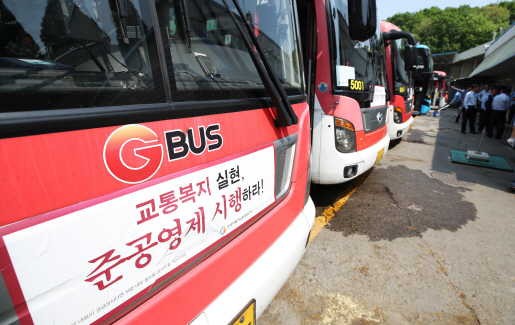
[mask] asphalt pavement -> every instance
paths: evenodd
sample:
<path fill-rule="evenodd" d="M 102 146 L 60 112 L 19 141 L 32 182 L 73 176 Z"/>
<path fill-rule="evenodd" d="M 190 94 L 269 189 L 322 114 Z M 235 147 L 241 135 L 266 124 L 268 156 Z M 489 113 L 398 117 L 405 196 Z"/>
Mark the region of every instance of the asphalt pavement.
<path fill-rule="evenodd" d="M 515 195 L 507 189 L 515 173 L 452 163 L 449 157 L 449 150 L 465 150 L 477 149 L 481 135 L 460 134 L 460 126 L 452 120 L 455 110 L 445 110 L 439 117 L 421 116 L 414 121 L 412 129 L 401 141 L 392 142 L 388 152 L 380 163 L 368 174 L 357 181 L 332 186 L 312 185 L 311 196 L 317 208 L 318 229 L 314 234 L 301 261 L 287 282 L 258 321 L 258 325 L 336 324 L 515 324 Z M 496 140 L 485 137 L 482 149 L 492 155 L 504 157 L 511 166 L 515 166 L 515 151 Z"/>

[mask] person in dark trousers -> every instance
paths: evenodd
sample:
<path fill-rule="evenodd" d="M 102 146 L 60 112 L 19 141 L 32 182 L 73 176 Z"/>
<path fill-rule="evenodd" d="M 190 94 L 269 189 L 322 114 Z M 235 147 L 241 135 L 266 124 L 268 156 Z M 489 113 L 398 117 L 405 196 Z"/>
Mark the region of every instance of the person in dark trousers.
<path fill-rule="evenodd" d="M 506 115 L 509 108 L 511 100 L 507 94 L 512 89 L 503 87 L 498 90 L 500 94 L 495 97 L 492 103 L 492 115 L 487 132 L 487 135 L 490 139 L 493 135 L 493 130 L 494 126 L 497 129 L 496 134 L 496 139 L 501 139 L 503 134 L 504 128 L 506 121 Z"/>
<path fill-rule="evenodd" d="M 470 134 L 478 134 L 475 130 L 475 122 L 477 111 L 476 112 L 477 98 L 477 94 L 479 90 L 479 85 L 475 84 L 471 87 L 473 88 L 466 94 L 464 101 L 463 114 L 463 119 L 462 124 L 461 133 L 466 134 L 466 126 L 468 120 L 469 122 Z"/>
<path fill-rule="evenodd" d="M 471 90 L 472 88 L 472 86 L 468 86 L 466 90 L 462 89 L 459 89 L 454 86 L 450 86 L 456 91 L 461 93 L 460 100 L 460 105 L 455 115 L 455 120 L 458 124 L 461 113 L 462 112 L 464 108 L 464 104 L 463 103 L 467 92 Z"/>
<path fill-rule="evenodd" d="M 483 130 L 483 129 L 487 129 L 492 115 L 492 103 L 494 98 L 497 94 L 498 90 L 497 88 L 493 88 L 490 93 L 487 97 L 486 101 L 484 101 L 485 108 L 484 112 L 480 118 L 479 128 L 478 130 L 480 134 Z M 482 103 L 485 98 L 486 97 L 482 97 Z"/>

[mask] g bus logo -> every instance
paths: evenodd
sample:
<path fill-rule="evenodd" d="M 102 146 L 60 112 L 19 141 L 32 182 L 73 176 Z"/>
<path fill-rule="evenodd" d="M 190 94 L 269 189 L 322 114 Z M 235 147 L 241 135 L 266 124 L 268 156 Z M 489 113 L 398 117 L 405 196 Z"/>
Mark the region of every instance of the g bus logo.
<path fill-rule="evenodd" d="M 137 184 L 149 179 L 158 171 L 161 165 L 163 156 L 163 149 L 156 134 L 150 129 L 144 126 L 135 124 L 123 126 L 117 129 L 110 135 L 105 144 L 103 154 L 105 166 L 112 176 L 122 182 L 130 184 Z"/>

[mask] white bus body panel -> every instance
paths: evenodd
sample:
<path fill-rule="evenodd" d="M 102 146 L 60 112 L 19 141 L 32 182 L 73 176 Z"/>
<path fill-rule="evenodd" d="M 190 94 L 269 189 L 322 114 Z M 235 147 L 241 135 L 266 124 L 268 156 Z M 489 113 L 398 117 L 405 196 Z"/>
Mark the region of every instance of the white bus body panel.
<path fill-rule="evenodd" d="M 256 299 L 256 319 L 260 316 L 287 280 L 301 259 L 305 250 L 307 239 L 315 219 L 315 206 L 310 197 L 304 208 L 283 234 L 235 281 L 203 311 L 190 325 L 227 325 L 252 299 Z"/>
<path fill-rule="evenodd" d="M 390 135 L 390 140 L 394 140 L 398 139 L 402 137 L 409 131 L 410 127 L 413 122 L 413 117 L 411 116 L 409 120 L 403 123 L 398 124 L 394 122 L 394 107 L 393 105 L 389 105 L 389 111 L 388 132 L 389 137 Z M 398 131 L 402 131 L 402 132 L 399 136 L 397 135 Z"/>
<path fill-rule="evenodd" d="M 390 138 L 388 134 L 377 143 L 370 147 L 363 150 L 352 153 L 342 153 L 337 150 L 335 144 L 334 117 L 325 114 L 321 108 L 317 98 L 315 98 L 315 106 L 313 122 L 312 167 L 312 182 L 318 184 L 337 184 L 346 182 L 351 180 L 362 174 L 374 166 L 376 161 L 378 152 L 384 148 L 384 154 L 387 154 Z M 344 178 L 343 173 L 345 166 L 358 165 L 358 170 L 356 175 L 350 178 Z"/>

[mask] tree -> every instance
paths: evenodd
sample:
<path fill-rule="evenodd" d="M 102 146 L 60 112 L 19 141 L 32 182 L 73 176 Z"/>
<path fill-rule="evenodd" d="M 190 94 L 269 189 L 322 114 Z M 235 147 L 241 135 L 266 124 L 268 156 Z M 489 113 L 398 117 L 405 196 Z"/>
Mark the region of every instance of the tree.
<path fill-rule="evenodd" d="M 511 2 L 502 2 L 499 4 L 489 4 L 482 8 L 465 5 L 458 8 L 453 8 L 449 7 L 443 10 L 437 7 L 427 8 L 414 13 L 402 13 L 396 14 L 386 20 L 398 26 L 401 30 L 411 32 L 421 43 L 430 47 L 432 53 L 462 52 L 491 40 L 494 32 L 501 28 L 506 29 L 515 18 L 515 3 Z"/>

